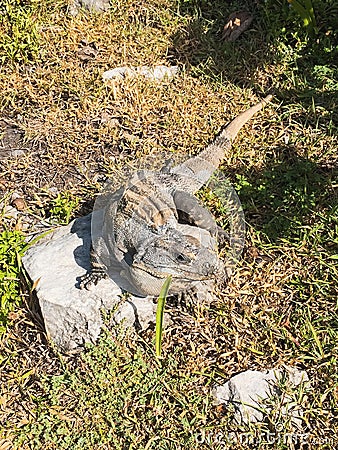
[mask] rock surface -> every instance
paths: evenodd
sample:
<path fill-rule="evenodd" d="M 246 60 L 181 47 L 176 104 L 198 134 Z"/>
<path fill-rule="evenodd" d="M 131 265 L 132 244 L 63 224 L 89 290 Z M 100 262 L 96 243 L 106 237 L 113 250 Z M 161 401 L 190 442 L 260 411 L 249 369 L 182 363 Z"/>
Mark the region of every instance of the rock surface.
<path fill-rule="evenodd" d="M 177 75 L 179 71 L 179 66 L 169 66 L 160 65 L 158 66 L 150 67 L 146 66 L 136 67 L 120 67 L 114 68 L 104 72 L 102 76 L 104 81 L 112 79 L 123 79 L 126 77 L 131 77 L 142 76 L 147 79 L 151 81 L 160 81 L 166 78 L 170 79 Z"/>
<path fill-rule="evenodd" d="M 100 13 L 104 12 L 109 10 L 110 4 L 110 0 L 74 0 L 72 4 L 69 7 L 68 11 L 71 15 L 75 16 L 78 14 L 80 9 L 83 8 L 93 12 Z"/>
<path fill-rule="evenodd" d="M 271 404 L 280 407 L 280 412 L 283 417 L 289 419 L 293 425 L 300 429 L 302 425 L 302 416 L 303 414 L 301 406 L 294 402 L 289 395 L 282 394 L 278 386 L 279 380 L 286 378 L 289 386 L 295 387 L 309 380 L 306 372 L 290 367 L 286 367 L 283 369 L 276 369 L 266 370 L 265 372 L 248 370 L 238 374 L 233 377 L 224 384 L 215 386 L 212 392 L 214 399 L 214 404 L 218 405 L 222 404 L 234 406 L 235 412 L 234 421 L 241 425 L 256 422 L 260 422 L 264 421 L 266 415 L 272 408 Z"/>
<path fill-rule="evenodd" d="M 91 215 L 77 219 L 67 226 L 59 228 L 48 234 L 29 249 L 23 258 L 24 267 L 31 279 L 36 285 L 36 292 L 40 305 L 48 336 L 53 340 L 62 351 L 71 351 L 87 342 L 95 342 L 99 335 L 103 323 L 101 315 L 101 309 L 108 310 L 117 309 L 113 316 L 117 324 L 123 320 L 129 325 L 134 325 L 138 329 L 145 329 L 150 323 L 155 321 L 156 306 L 150 297 L 144 298 L 129 296 L 127 300 L 121 298 L 122 290 L 110 279 L 102 280 L 90 291 L 78 289 L 79 278 L 86 273 L 90 266 L 91 220 Z"/>
<path fill-rule="evenodd" d="M 23 145 L 23 132 L 19 131 L 14 122 L 0 118 L 0 160 L 3 159 L 19 157 L 25 153 L 25 149 Z"/>

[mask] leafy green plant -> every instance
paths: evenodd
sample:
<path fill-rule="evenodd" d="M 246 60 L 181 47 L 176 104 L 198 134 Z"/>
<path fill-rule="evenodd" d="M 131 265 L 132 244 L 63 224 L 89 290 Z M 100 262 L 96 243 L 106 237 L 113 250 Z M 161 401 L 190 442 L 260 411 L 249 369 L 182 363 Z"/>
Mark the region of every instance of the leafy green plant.
<path fill-rule="evenodd" d="M 312 0 L 288 0 L 303 21 L 304 26 L 308 29 L 310 33 L 315 33 L 316 35 L 318 31 L 313 7 L 312 2 Z"/>
<path fill-rule="evenodd" d="M 172 278 L 171 274 L 165 281 L 162 287 L 158 300 L 156 315 L 156 353 L 157 357 L 161 357 L 162 340 L 163 320 L 165 303 L 168 293 Z"/>
<path fill-rule="evenodd" d="M 73 199 L 69 192 L 61 193 L 51 202 L 52 206 L 50 210 L 50 216 L 52 221 L 66 226 L 69 222 L 74 210 L 78 205 L 78 199 Z"/>
<path fill-rule="evenodd" d="M 9 314 L 14 308 L 20 304 L 19 285 L 19 274 L 21 270 L 21 257 L 27 248 L 28 245 L 25 241 L 23 234 L 17 231 L 9 231 L 5 230 L 0 235 L 0 308 L 0 335 L 5 331 L 8 320 Z"/>
<path fill-rule="evenodd" d="M 39 54 L 39 37 L 36 13 L 36 4 L 29 2 L 23 3 L 17 0 L 6 0 L 0 7 L 0 59 L 3 63 L 7 60 L 26 63 L 35 60 Z"/>

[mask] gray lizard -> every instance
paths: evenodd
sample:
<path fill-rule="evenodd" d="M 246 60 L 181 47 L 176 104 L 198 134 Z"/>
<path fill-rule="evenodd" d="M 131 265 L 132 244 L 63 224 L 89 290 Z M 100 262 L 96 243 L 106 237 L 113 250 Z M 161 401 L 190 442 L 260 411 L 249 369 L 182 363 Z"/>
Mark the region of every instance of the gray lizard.
<path fill-rule="evenodd" d="M 223 272 L 224 268 L 217 252 L 217 227 L 211 215 L 199 202 L 194 195 L 209 179 L 220 165 L 224 157 L 225 149 L 230 148 L 241 127 L 273 97 L 268 95 L 266 98 L 238 116 L 199 154 L 172 168 L 166 166 L 163 170 L 156 172 L 144 170 L 135 173 L 118 191 L 106 194 L 100 208 L 93 214 L 92 225 L 93 245 L 91 253 L 91 271 L 80 280 L 80 288 L 89 289 L 108 274 L 114 279 L 114 274 L 118 276 L 120 286 L 134 295 L 158 295 L 166 278 L 171 274 L 172 280 L 170 290 L 172 294 L 182 292 L 197 282 L 217 277 Z M 96 221 L 99 214 L 101 221 Z"/>

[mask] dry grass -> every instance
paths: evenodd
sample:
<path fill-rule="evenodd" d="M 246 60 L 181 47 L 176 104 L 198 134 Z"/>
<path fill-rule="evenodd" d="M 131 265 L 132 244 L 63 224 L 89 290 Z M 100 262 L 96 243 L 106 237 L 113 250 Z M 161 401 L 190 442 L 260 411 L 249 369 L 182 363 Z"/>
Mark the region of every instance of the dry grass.
<path fill-rule="evenodd" d="M 103 177 L 115 175 L 148 154 L 159 164 L 171 155 L 179 158 L 202 149 L 226 122 L 266 93 L 275 93 L 274 102 L 245 127 L 231 152 L 226 156 L 223 168 L 238 190 L 246 214 L 248 233 L 244 258 L 228 285 L 216 287 L 218 301 L 209 308 L 197 308 L 190 305 L 170 306 L 174 323 L 164 333 L 163 352 L 168 361 L 161 367 L 153 360 L 151 330 L 141 337 L 129 336 L 111 345 L 106 337 L 82 359 L 62 357 L 46 341 L 38 317 L 26 289 L 22 288 L 23 305 L 12 314 L 7 333 L 2 336 L 0 415 L 4 434 L 1 448 L 98 448 L 197 448 L 187 437 L 206 429 L 209 434 L 229 428 L 229 414 L 215 409 L 208 398 L 209 385 L 247 369 L 263 369 L 287 364 L 308 370 L 312 384 L 303 407 L 310 448 L 333 448 L 337 432 L 337 269 L 334 257 L 337 253 L 337 116 L 334 108 L 338 99 L 334 68 L 327 62 L 327 73 L 311 87 L 304 82 L 314 63 L 306 61 L 306 49 L 312 45 L 298 28 L 293 39 L 274 27 L 274 5 L 269 14 L 258 1 L 255 11 L 257 18 L 251 30 L 231 46 L 220 41 L 223 20 L 239 3 L 194 6 L 192 2 L 127 0 L 113 2 L 112 11 L 101 15 L 82 13 L 75 17 L 68 16 L 66 1 L 45 1 L 41 6 L 31 1 L 40 36 L 37 59 L 28 63 L 5 61 L 0 69 L 2 117 L 11 128 L 19 131 L 19 147 L 25 149 L 24 156 L 1 159 L 0 188 L 8 204 L 11 193 L 17 192 L 25 198 L 29 209 L 21 214 L 21 226 L 31 233 L 40 219 L 46 217 L 56 193 L 68 191 L 81 202 L 76 214 L 82 214 L 99 189 Z M 116 83 L 102 83 L 102 72 L 116 66 L 165 64 L 178 63 L 182 73 L 172 81 L 154 83 L 138 78 Z M 117 369 L 144 385 L 153 395 L 145 408 L 142 395 L 129 391 L 116 375 Z M 85 62 L 78 56 L 84 42 L 95 42 L 98 54 Z M 104 416 L 114 417 L 116 441 L 106 438 L 113 426 Z M 198 448 L 229 448 L 205 443 Z M 19 226 L 13 221 L 3 221 L 3 226 Z M 249 445 L 245 448 L 264 448 L 265 444 Z M 107 380 L 113 390 L 105 392 Z M 152 373 L 155 384 L 147 378 Z M 294 49 L 292 39 L 299 40 Z M 98 402 L 90 397 L 94 391 Z M 100 369 L 106 380 L 100 379 Z"/>

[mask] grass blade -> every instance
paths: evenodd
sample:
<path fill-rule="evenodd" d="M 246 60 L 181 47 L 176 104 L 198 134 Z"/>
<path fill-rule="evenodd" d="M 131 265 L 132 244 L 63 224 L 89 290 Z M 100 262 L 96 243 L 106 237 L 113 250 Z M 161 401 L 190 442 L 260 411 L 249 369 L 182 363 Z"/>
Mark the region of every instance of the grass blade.
<path fill-rule="evenodd" d="M 162 339 L 163 321 L 165 301 L 168 293 L 172 278 L 171 274 L 165 281 L 162 287 L 158 300 L 157 308 L 156 313 L 156 336 L 155 340 L 156 352 L 156 356 L 159 357 L 161 356 Z"/>

